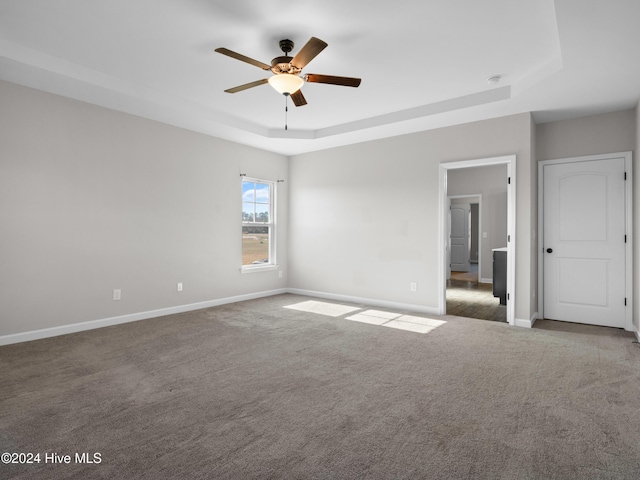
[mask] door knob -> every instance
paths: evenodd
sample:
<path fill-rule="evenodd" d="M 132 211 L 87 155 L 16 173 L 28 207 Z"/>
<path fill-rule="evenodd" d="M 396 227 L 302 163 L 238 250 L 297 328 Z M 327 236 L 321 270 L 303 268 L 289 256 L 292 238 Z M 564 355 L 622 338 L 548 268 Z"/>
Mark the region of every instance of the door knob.
<path fill-rule="evenodd" d="M 546 251 L 548 253 L 552 253 L 553 251 L 553 249 L 551 248 L 547 248 Z"/>

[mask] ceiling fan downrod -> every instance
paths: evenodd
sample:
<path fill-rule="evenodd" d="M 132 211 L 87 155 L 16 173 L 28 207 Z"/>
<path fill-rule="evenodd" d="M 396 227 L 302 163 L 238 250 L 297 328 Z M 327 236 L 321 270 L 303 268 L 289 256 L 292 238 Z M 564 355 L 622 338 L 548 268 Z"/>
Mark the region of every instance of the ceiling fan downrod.
<path fill-rule="evenodd" d="M 294 42 L 288 39 L 284 39 L 279 41 L 279 46 L 281 50 L 285 53 L 285 56 L 288 56 L 288 52 L 289 53 L 293 50 L 294 46 Z"/>

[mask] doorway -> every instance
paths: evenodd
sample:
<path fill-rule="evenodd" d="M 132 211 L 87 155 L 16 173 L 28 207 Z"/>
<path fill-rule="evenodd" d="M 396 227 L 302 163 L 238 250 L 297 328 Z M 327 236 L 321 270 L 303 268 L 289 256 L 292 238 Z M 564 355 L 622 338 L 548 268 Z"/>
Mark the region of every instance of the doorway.
<path fill-rule="evenodd" d="M 618 154 L 600 155 L 539 162 L 539 228 L 541 243 L 539 258 L 539 311 L 542 318 L 621 328 L 632 330 L 632 279 L 631 152 Z"/>
<path fill-rule="evenodd" d="M 472 177 L 474 185 L 488 176 L 493 178 L 485 185 L 478 185 L 483 189 L 488 188 L 489 206 L 492 210 L 486 216 L 491 228 L 482 229 L 482 194 L 448 196 L 450 204 L 450 269 L 446 284 L 446 312 L 451 315 L 502 322 L 506 322 L 506 305 L 500 303 L 499 298 L 494 296 L 493 281 L 486 273 L 481 277 L 483 256 L 486 263 L 492 263 L 490 249 L 483 253 L 481 231 L 484 231 L 486 242 L 491 246 L 506 246 L 506 197 L 500 196 L 500 188 L 506 193 L 507 182 L 505 165 L 456 170 L 449 175 L 447 187 L 455 192 L 467 189 L 465 177 Z M 478 168 L 482 170 L 483 175 L 478 175 Z M 502 176 L 502 183 L 497 179 Z"/>
<path fill-rule="evenodd" d="M 440 277 L 440 314 L 448 314 L 456 293 L 467 296 L 468 314 L 454 313 L 458 315 L 479 318 L 475 313 L 485 308 L 479 300 L 473 303 L 473 297 L 483 295 L 488 305 L 500 307 L 498 298 L 493 297 L 491 285 L 493 264 L 491 248 L 506 248 L 507 262 L 506 275 L 507 297 L 506 306 L 502 306 L 502 320 L 514 325 L 515 282 L 515 155 L 509 156 L 445 163 L 440 165 L 441 216 L 440 221 L 441 236 Z M 454 180 L 458 173 L 468 169 L 473 171 L 473 175 L 498 170 L 505 173 L 498 174 L 504 184 L 501 200 L 503 213 L 506 218 L 506 225 L 503 220 L 504 234 L 498 235 L 500 245 L 495 244 L 497 240 L 488 224 L 482 226 L 482 213 L 479 217 L 477 276 L 463 284 L 457 284 L 455 269 L 452 279 L 451 268 L 451 255 L 452 251 L 450 234 L 451 218 L 451 206 L 459 202 L 465 203 L 469 197 L 469 212 L 473 203 L 468 195 L 451 194 L 449 182 Z M 479 212 L 487 208 L 485 198 L 475 194 L 483 200 L 478 202 Z M 469 251 L 469 273 L 473 274 L 474 266 L 471 262 L 471 251 Z M 467 217 L 463 206 L 459 211 L 461 217 Z M 463 231 L 461 235 L 468 237 L 471 244 L 471 234 Z M 460 225 L 471 228 L 470 223 L 460 221 Z M 483 169 L 477 167 L 499 167 L 495 169 Z M 489 313 L 490 319 L 496 319 L 494 314 Z M 471 182 L 478 184 L 476 177 Z"/>

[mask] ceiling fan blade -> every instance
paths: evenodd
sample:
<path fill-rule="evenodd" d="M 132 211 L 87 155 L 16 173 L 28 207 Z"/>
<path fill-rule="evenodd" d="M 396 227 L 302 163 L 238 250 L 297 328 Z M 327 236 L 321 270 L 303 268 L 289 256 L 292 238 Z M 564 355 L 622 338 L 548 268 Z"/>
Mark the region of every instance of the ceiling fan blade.
<path fill-rule="evenodd" d="M 326 75 L 316 74 L 306 74 L 304 77 L 307 82 L 314 83 L 321 83 L 337 85 L 354 87 L 358 87 L 361 82 L 361 78 L 346 77 Z"/>
<path fill-rule="evenodd" d="M 291 98 L 296 107 L 303 106 L 307 104 L 307 102 L 300 89 L 290 95 Z"/>
<path fill-rule="evenodd" d="M 269 65 L 251 58 L 225 48 L 218 48 L 214 51 L 230 57 L 250 64 L 258 67 L 264 70 L 270 70 L 271 66 Z"/>
<path fill-rule="evenodd" d="M 298 68 L 302 69 L 312 60 L 325 48 L 329 45 L 327 43 L 315 37 L 311 37 L 311 38 L 294 57 L 291 62 L 291 64 Z"/>
<path fill-rule="evenodd" d="M 264 84 L 268 83 L 268 79 L 262 79 L 256 81 L 238 86 L 228 89 L 224 90 L 225 92 L 230 93 L 235 93 Z"/>

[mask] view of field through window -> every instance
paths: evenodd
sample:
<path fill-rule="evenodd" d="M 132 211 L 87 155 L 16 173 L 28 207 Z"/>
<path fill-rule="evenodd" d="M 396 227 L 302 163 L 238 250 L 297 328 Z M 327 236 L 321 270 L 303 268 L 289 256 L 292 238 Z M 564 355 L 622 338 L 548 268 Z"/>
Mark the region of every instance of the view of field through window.
<path fill-rule="evenodd" d="M 271 184 L 263 183 L 257 181 L 243 180 L 242 189 L 242 266 L 271 263 L 270 252 L 270 246 L 272 230 L 271 193 Z"/>
<path fill-rule="evenodd" d="M 269 240 L 268 227 L 262 227 L 262 230 L 259 230 L 254 227 L 243 227 L 242 240 L 242 265 L 249 265 L 269 262 Z"/>

